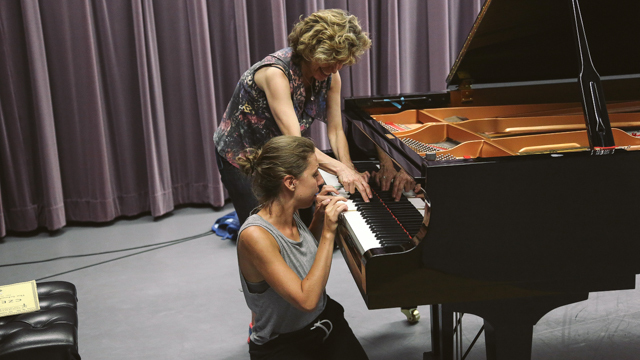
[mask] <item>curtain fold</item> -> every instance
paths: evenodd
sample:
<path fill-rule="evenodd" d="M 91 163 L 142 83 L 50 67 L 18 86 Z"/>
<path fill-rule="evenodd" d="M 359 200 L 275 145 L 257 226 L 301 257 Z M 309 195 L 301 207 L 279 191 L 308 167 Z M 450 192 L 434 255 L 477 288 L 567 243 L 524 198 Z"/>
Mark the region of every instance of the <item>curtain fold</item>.
<path fill-rule="evenodd" d="M 254 62 L 287 45 L 287 35 L 300 17 L 324 8 L 342 8 L 356 15 L 373 40 L 372 48 L 354 66 L 341 70 L 343 97 L 435 91 L 444 90 L 447 73 L 481 7 L 482 0 L 233 0 L 187 0 L 165 1 L 141 0 L 4 0 L 0 2 L 0 238 L 10 231 L 22 232 L 43 228 L 56 231 L 70 221 L 105 222 L 122 215 L 131 216 L 146 212 L 159 217 L 181 204 L 223 205 L 227 194 L 219 178 L 212 136 L 242 73 Z M 311 133 L 319 148 L 329 148 L 325 124 L 315 123 Z"/>
<path fill-rule="evenodd" d="M 7 231 L 6 229 L 6 225 L 4 219 L 4 213 L 3 202 L 0 197 L 0 237 L 1 237 L 5 236 Z M 0 185 L 0 195 L 2 192 L 2 188 Z M 0 109 L 1 111 L 1 106 Z"/>
<path fill-rule="evenodd" d="M 38 222 L 50 230 L 57 229 L 66 224 L 62 185 L 53 109 L 51 101 L 51 95 L 45 49 L 44 46 L 42 25 L 40 19 L 38 2 L 34 0 L 27 1 L 23 0 L 27 51 L 31 76 L 31 84 L 36 137 L 37 157 L 38 161 L 35 170 L 39 176 L 34 174 L 37 198 L 39 199 L 38 210 Z"/>
<path fill-rule="evenodd" d="M 214 145 L 212 135 L 215 130 L 215 121 L 217 110 L 215 96 L 211 50 L 207 12 L 207 3 L 203 0 L 187 2 L 190 36 L 192 46 L 193 72 L 196 88 L 196 98 L 199 117 L 200 131 L 200 137 L 205 149 L 213 149 Z M 178 203 L 199 202 L 203 200 L 215 206 L 223 206 L 225 197 L 224 188 L 221 183 L 214 151 L 202 151 L 204 156 L 202 166 L 204 173 L 203 182 L 196 185 L 202 188 L 188 199 L 179 199 Z"/>
<path fill-rule="evenodd" d="M 0 228 L 0 236 L 5 236 L 6 230 L 29 231 L 41 225 L 52 231 L 65 225 L 65 216 L 51 100 L 47 71 L 47 63 L 43 41 L 43 32 L 38 1 L 31 0 L 18 3 L 2 3 L 0 10 L 0 78 L 5 79 L 0 86 L 0 137 L 3 141 L 0 145 L 0 163 L 3 170 L 0 174 L 0 182 L 4 182 L 1 200 L 3 204 L 3 217 Z M 16 30 L 23 31 L 24 37 L 15 39 L 11 36 Z"/>
<path fill-rule="evenodd" d="M 271 0 L 272 14 L 273 31 L 274 43 L 276 49 L 280 49 L 288 46 L 288 42 L 287 38 L 289 32 L 287 28 L 287 22 L 285 6 L 285 0 Z"/>
<path fill-rule="evenodd" d="M 18 229 L 18 231 L 26 231 L 37 224 L 37 207 L 32 188 L 32 157 L 31 140 L 28 135 L 32 129 L 32 124 L 22 119 L 30 118 L 29 109 L 30 96 L 27 52 L 24 38 L 16 39 L 12 38 L 11 34 L 18 29 L 23 28 L 22 17 L 22 12 L 18 3 L 0 3 L 0 39 L 1 43 L 0 72 L 0 79 L 4 79 L 0 84 L 0 121 L 0 159 L 2 167 L 0 174 L 2 193 L 4 229 L 0 235 L 6 234 L 6 229 Z"/>
<path fill-rule="evenodd" d="M 436 90 L 445 88 L 446 77 L 451 65 L 455 59 L 451 57 L 452 49 L 455 45 L 452 45 L 449 30 L 449 7 L 447 2 L 437 1 L 428 1 L 427 15 L 428 41 L 428 48 L 429 54 L 428 63 L 429 67 L 433 70 L 428 80 L 430 89 Z"/>
<path fill-rule="evenodd" d="M 152 0 L 136 0 L 132 2 L 133 10 L 137 60 L 140 88 L 140 95 L 142 106 L 142 120 L 143 124 L 149 188 L 149 197 L 151 204 L 151 212 L 154 217 L 164 214 L 173 208 L 173 195 L 171 191 L 170 167 L 168 156 L 162 88 L 160 72 L 159 59 L 153 4 Z"/>
<path fill-rule="evenodd" d="M 379 86 L 388 94 L 397 94 L 401 92 L 401 77 L 400 58 L 409 58 L 409 54 L 401 53 L 400 50 L 399 5 L 399 1 L 386 1 L 382 0 L 378 10 L 379 12 L 379 25 L 374 27 L 380 30 L 380 34 L 377 35 L 380 45 L 378 54 L 380 59 L 378 76 L 380 79 Z"/>
<path fill-rule="evenodd" d="M 99 90 L 99 109 L 89 116 L 104 118 L 103 130 L 107 137 L 103 156 L 107 161 L 106 172 L 101 175 L 108 179 L 108 183 L 103 184 L 104 189 L 98 192 L 92 191 L 85 194 L 79 194 L 77 189 L 71 189 L 76 193 L 74 202 L 67 206 L 74 209 L 73 203 L 107 203 L 104 210 L 109 216 L 93 217 L 84 221 L 93 221 L 98 222 L 121 215 L 135 215 L 150 209 L 150 202 L 145 147 L 145 132 L 142 120 L 142 106 L 137 65 L 133 7 L 128 0 L 97 0 L 92 2 L 92 19 L 95 30 L 93 39 L 97 61 L 98 70 L 91 79 L 92 84 Z M 84 136 L 91 139 L 90 135 L 83 131 Z M 82 209 L 84 205 L 77 208 Z"/>
<path fill-rule="evenodd" d="M 237 52 L 240 69 L 247 69 L 251 66 L 249 46 L 248 26 L 247 15 L 247 8 L 245 0 L 234 0 L 234 7 L 230 9 L 226 7 L 226 11 L 219 14 L 229 13 L 229 10 L 235 14 L 235 28 L 236 32 L 235 37 L 237 45 Z M 220 5 L 219 3 L 212 6 Z"/>
<path fill-rule="evenodd" d="M 5 218 L 4 208 L 3 204 L 6 200 L 3 199 L 2 183 L 0 180 L 0 238 L 6 235 L 7 229 Z M 3 125 L 5 123 L 3 115 L 4 111 L 3 112 L 2 102 L 0 99 L 0 140 L 2 144 L 7 144 L 8 140 Z M 0 166 L 4 166 L 5 162 L 0 156 Z M 5 153 L 4 149 L 0 149 L 0 154 Z M 0 39 L 2 35 L 0 28 Z"/>
<path fill-rule="evenodd" d="M 120 213 L 115 199 L 117 192 L 113 187 L 112 172 L 113 162 L 110 153 L 111 149 L 110 145 L 109 120 L 104 110 L 103 90 L 99 81 L 100 65 L 94 25 L 92 4 L 88 2 L 67 1 L 41 2 L 41 11 L 44 33 L 44 44 L 47 50 L 47 64 L 50 71 L 49 78 L 55 123 L 65 207 L 67 219 L 82 221 L 100 221 L 100 219 L 112 219 Z"/>
<path fill-rule="evenodd" d="M 367 54 L 363 55 L 356 64 L 345 69 L 341 70 L 341 74 L 345 74 L 343 81 L 343 97 L 364 96 L 369 96 L 373 94 L 373 88 L 371 78 L 372 69 L 371 66 L 371 51 Z M 365 0 L 346 0 L 346 10 L 357 17 L 363 30 L 369 33 L 372 32 L 370 23 L 369 10 L 369 3 Z"/>

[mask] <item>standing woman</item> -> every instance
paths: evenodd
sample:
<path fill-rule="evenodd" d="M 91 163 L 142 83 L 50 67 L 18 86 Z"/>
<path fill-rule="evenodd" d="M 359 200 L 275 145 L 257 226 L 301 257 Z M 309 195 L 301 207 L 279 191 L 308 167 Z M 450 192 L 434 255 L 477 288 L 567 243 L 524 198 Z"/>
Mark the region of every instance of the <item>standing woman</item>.
<path fill-rule="evenodd" d="M 314 149 L 321 168 L 336 175 L 346 190 L 352 193 L 357 189 L 367 201 L 372 195 L 368 183 L 369 173 L 358 173 L 352 163 L 342 125 L 341 110 L 341 80 L 338 71 L 344 66 L 353 64 L 371 46 L 371 41 L 361 28 L 356 17 L 338 9 L 317 11 L 295 25 L 289 37 L 290 47 L 277 51 L 255 64 L 242 75 L 220 124 L 214 135 L 219 169 L 223 183 L 228 191 L 242 224 L 249 215 L 250 211 L 259 204 L 249 189 L 251 181 L 243 176 L 238 168 L 236 157 L 246 155 L 249 148 L 259 148 L 271 138 L 280 135 L 308 136 L 311 125 L 315 119 L 326 122 L 329 141 L 337 160 L 330 157 L 319 150 Z"/>
<path fill-rule="evenodd" d="M 237 247 L 241 281 L 245 299 L 249 307 L 256 315 L 250 340 L 250 359 L 316 359 L 321 360 L 342 359 L 357 360 L 368 358 L 343 316 L 344 308 L 326 295 L 325 288 L 329 275 L 339 214 L 346 209 L 345 198 L 331 195 L 337 189 L 325 185 L 318 194 L 318 188 L 323 182 L 318 170 L 319 165 L 314 144 L 310 139 L 294 136 L 279 136 L 268 141 L 262 149 L 238 158 L 239 165 L 245 173 L 253 176 L 253 188 L 260 201 L 259 211 L 247 219 L 240 230 Z M 316 207 L 311 225 L 307 229 L 298 214 L 298 209 L 310 207 L 315 201 Z"/>

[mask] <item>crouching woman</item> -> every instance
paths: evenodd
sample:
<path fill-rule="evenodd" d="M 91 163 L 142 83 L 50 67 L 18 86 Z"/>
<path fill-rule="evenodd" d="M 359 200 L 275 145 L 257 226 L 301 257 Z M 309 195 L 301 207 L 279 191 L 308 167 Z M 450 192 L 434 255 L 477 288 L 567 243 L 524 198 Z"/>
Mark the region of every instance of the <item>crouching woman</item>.
<path fill-rule="evenodd" d="M 346 210 L 345 198 L 331 195 L 336 189 L 328 185 L 319 190 L 323 182 L 319 172 L 314 143 L 310 139 L 294 136 L 279 136 L 268 141 L 261 150 L 255 150 L 237 160 L 243 173 L 253 176 L 253 189 L 261 204 L 257 212 L 249 217 L 240 230 L 237 247 L 242 287 L 247 305 L 256 315 L 250 340 L 250 359 L 368 359 L 366 354 L 343 316 L 344 308 L 326 295 L 325 288 L 329 276 L 339 213 Z M 315 202 L 316 208 L 310 227 L 305 227 L 298 214 L 298 210 L 310 206 Z"/>

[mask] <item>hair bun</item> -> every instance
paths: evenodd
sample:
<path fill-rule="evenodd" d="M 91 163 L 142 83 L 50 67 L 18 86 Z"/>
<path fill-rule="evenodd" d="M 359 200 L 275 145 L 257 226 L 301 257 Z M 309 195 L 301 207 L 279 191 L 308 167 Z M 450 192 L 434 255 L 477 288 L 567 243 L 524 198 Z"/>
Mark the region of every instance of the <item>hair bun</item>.
<path fill-rule="evenodd" d="M 257 170 L 259 166 L 259 158 L 262 152 L 260 149 L 256 150 L 256 149 L 251 148 L 246 150 L 245 154 L 237 157 L 236 161 L 240 168 L 243 173 L 248 176 L 252 176 Z"/>

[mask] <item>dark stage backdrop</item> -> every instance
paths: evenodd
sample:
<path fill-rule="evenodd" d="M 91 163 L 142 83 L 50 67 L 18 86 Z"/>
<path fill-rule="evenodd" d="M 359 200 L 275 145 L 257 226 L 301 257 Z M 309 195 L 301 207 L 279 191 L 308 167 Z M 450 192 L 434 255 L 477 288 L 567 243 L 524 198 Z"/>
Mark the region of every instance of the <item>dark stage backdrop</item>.
<path fill-rule="evenodd" d="M 212 136 L 240 75 L 254 62 L 287 45 L 286 36 L 299 17 L 323 8 L 342 8 L 356 15 L 373 40 L 373 47 L 354 67 L 342 69 L 343 97 L 445 90 L 445 78 L 480 9 L 482 0 L 153 0 L 1 0 L 0 13 L 0 238 L 8 231 L 24 232 L 42 228 L 58 230 L 70 221 L 107 222 L 119 216 L 149 212 L 156 217 L 168 213 L 181 204 L 223 205 L 226 195 L 215 163 Z M 318 123 L 312 133 L 319 148 L 329 148 L 324 128 Z"/>

